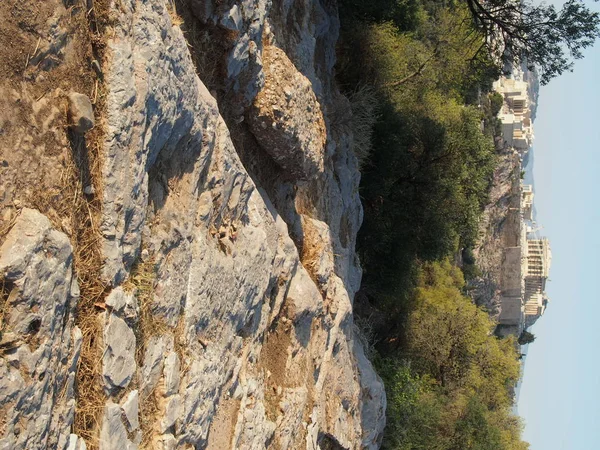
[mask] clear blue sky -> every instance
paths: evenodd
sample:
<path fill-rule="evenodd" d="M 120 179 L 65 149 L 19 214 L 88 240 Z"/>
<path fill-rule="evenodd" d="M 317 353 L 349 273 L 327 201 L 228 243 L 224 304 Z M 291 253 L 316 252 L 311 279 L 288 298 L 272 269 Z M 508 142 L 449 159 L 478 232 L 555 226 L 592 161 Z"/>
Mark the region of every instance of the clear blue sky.
<path fill-rule="evenodd" d="M 534 150 L 535 202 L 540 233 L 550 239 L 553 257 L 547 292 L 551 301 L 545 314 L 531 329 L 538 339 L 529 346 L 519 402 L 519 413 L 526 422 L 524 437 L 531 445 L 531 450 L 600 450 L 600 299 L 598 294 L 600 285 L 600 100 L 600 42 L 586 53 L 584 59 L 576 62 L 574 72 L 566 74 L 540 89 L 539 105 L 534 126 L 535 135 Z M 600 4 L 588 3 L 592 9 L 600 10 Z"/>

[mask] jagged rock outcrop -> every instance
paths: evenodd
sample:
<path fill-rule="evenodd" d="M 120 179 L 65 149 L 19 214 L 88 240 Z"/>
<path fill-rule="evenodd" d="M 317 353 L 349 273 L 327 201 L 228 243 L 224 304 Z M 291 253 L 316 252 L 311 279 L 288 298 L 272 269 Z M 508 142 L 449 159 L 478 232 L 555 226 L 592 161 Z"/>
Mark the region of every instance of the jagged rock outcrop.
<path fill-rule="evenodd" d="M 254 100 L 253 107 L 247 112 L 252 131 L 261 146 L 288 172 L 300 180 L 312 179 L 323 171 L 323 160 L 326 138 L 325 124 L 319 103 L 312 89 L 310 81 L 299 72 L 283 51 L 274 46 L 269 45 L 264 48 L 262 57 L 265 75 L 265 84 Z"/>
<path fill-rule="evenodd" d="M 75 411 L 75 397 L 74 386 L 83 333 L 74 324 L 74 312 L 79 294 L 77 282 L 73 276 L 73 258 L 71 245 L 66 235 L 54 229 L 47 218 L 35 210 L 23 209 L 0 249 L 0 286 L 8 298 L 3 298 L 0 338 L 0 449 L 25 449 L 66 448 Z"/>
<path fill-rule="evenodd" d="M 481 275 L 470 281 L 470 294 L 477 304 L 485 307 L 493 318 L 497 318 L 500 312 L 501 282 L 502 276 L 501 271 L 505 254 L 505 249 L 518 246 L 521 234 L 520 196 L 519 192 L 520 180 L 519 174 L 521 165 L 518 154 L 512 153 L 505 153 L 500 156 L 498 165 L 494 172 L 493 181 L 489 196 L 490 200 L 484 211 L 479 227 L 480 243 L 475 250 L 477 264 L 481 271 Z"/>
<path fill-rule="evenodd" d="M 337 25 L 335 6 L 315 0 L 289 2 L 245 1 L 230 2 L 189 0 L 185 26 L 194 20 L 215 36 L 228 36 L 218 57 L 224 78 L 217 92 L 210 92 L 198 75 L 171 2 L 123 0 L 109 11 L 111 18 L 104 33 L 106 49 L 103 71 L 105 106 L 93 129 L 103 128 L 98 157 L 103 162 L 101 178 L 94 180 L 102 206 L 98 229 L 103 266 L 101 274 L 107 295 L 95 304 L 102 356 L 95 382 L 104 396 L 97 396 L 97 442 L 87 442 L 102 449 L 157 448 L 261 449 L 378 448 L 384 427 L 385 392 L 354 333 L 351 301 L 360 284 L 361 271 L 355 252 L 355 238 L 362 219 L 356 159 L 350 150 L 351 135 L 331 129 L 329 117 L 340 96 L 333 79 Z M 55 439 L 74 449 L 81 445 L 65 420 Z M 253 164 L 251 160 L 274 162 L 274 174 Z M 63 414 L 64 409 L 55 407 L 52 414 Z M 70 309 L 75 302 L 66 296 Z"/>

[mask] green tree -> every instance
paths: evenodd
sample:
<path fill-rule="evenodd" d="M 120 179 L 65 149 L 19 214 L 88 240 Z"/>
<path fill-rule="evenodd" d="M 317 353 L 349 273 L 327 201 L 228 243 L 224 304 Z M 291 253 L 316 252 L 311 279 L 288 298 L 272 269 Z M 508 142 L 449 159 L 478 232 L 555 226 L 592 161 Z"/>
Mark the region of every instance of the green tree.
<path fill-rule="evenodd" d="M 531 68 L 536 67 L 540 73 L 541 84 L 546 84 L 553 78 L 572 68 L 574 59 L 582 58 L 584 49 L 591 46 L 600 34 L 600 16 L 578 0 L 568 0 L 559 11 L 551 4 L 542 3 L 537 5 L 527 1 L 499 0 L 465 0 L 477 28 L 488 37 L 481 45 L 482 50 L 485 46 L 494 55 L 501 55 L 503 62 L 524 62 Z"/>
<path fill-rule="evenodd" d="M 491 115 L 495 117 L 496 116 L 497 116 L 500 111 L 502 107 L 504 102 L 504 98 L 501 94 L 497 92 L 494 92 L 489 95 L 491 111 Z"/>
<path fill-rule="evenodd" d="M 518 343 L 521 345 L 524 345 L 535 342 L 535 335 L 528 331 L 524 330 L 521 334 L 518 339 Z"/>
<path fill-rule="evenodd" d="M 421 265 L 417 287 L 414 292 L 413 310 L 407 320 L 407 337 L 400 359 L 387 358 L 376 362 L 378 370 L 384 381 L 388 398 L 388 426 L 383 448 L 398 450 L 524 450 L 529 446 L 521 440 L 522 425 L 518 417 L 512 415 L 513 391 L 520 374 L 520 367 L 514 338 L 498 339 L 491 333 L 495 325 L 486 313 L 460 293 L 464 283 L 460 269 L 445 260 Z"/>
<path fill-rule="evenodd" d="M 407 346 L 408 355 L 413 355 L 417 369 L 433 376 L 441 385 L 450 389 L 461 387 L 466 383 L 476 388 L 489 405 L 509 405 L 511 400 L 504 388 L 518 379 L 520 370 L 514 343 L 511 339 L 500 340 L 491 335 L 495 324 L 484 311 L 476 306 L 462 294 L 461 289 L 465 285 L 461 270 L 446 260 L 442 262 L 428 263 L 423 265 L 418 286 L 415 291 L 415 301 L 414 310 L 408 319 Z"/>

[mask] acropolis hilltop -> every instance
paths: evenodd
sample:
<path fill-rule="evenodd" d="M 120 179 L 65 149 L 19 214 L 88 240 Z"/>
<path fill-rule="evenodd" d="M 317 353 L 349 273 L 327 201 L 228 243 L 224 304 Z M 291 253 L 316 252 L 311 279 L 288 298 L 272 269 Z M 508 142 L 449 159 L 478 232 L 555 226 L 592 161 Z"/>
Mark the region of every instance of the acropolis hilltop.
<path fill-rule="evenodd" d="M 507 213 L 507 223 L 514 225 L 506 227 L 505 231 L 508 235 L 505 239 L 509 244 L 503 250 L 500 284 L 500 313 L 498 319 L 500 335 L 514 334 L 518 335 L 533 324 L 544 314 L 549 302 L 546 289 L 552 258 L 551 248 L 548 238 L 538 236 L 538 229 L 534 215 L 534 189 L 532 185 L 522 183 L 523 159 L 532 148 L 534 137 L 533 122 L 535 103 L 531 98 L 532 84 L 537 82 L 527 80 L 527 71 L 517 67 L 509 77 L 504 76 L 494 83 L 494 89 L 503 96 L 503 104 L 497 118 L 502 122 L 502 147 L 505 152 L 519 155 L 519 167 L 514 176 L 520 176 L 518 187 L 518 200 L 513 203 Z"/>

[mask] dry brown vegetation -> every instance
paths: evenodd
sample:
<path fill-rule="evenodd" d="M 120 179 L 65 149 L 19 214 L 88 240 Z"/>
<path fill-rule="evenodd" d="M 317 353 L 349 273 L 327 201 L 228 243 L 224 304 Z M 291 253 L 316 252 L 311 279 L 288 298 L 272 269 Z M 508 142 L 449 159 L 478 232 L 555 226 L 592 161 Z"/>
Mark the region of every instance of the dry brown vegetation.
<path fill-rule="evenodd" d="M 169 10 L 174 24 L 180 26 L 188 45 L 198 76 L 209 90 L 214 93 L 218 92 L 222 86 L 222 81 L 225 77 L 221 76 L 222 68 L 220 67 L 223 53 L 230 45 L 230 39 L 226 38 L 224 30 L 218 29 L 212 29 L 207 26 L 200 23 L 193 14 L 187 2 L 183 0 L 174 0 Z M 216 36 L 215 33 L 220 33 L 224 36 Z"/>
<path fill-rule="evenodd" d="M 175 1 L 173 0 L 169 0 L 167 3 L 167 10 L 170 16 L 171 20 L 173 26 L 177 26 L 177 27 L 181 26 L 184 22 L 181 16 L 178 14 Z"/>
<path fill-rule="evenodd" d="M 302 233 L 303 233 L 301 245 L 300 260 L 317 286 L 321 286 L 318 273 L 321 262 L 322 255 L 327 252 L 332 252 L 331 248 L 328 248 L 327 239 L 320 232 L 318 228 L 314 225 L 312 221 L 303 218 L 302 223 Z"/>
<path fill-rule="evenodd" d="M 138 259 L 131 270 L 130 276 L 122 286 L 127 292 L 133 292 L 137 300 L 139 314 L 135 329 L 136 339 L 136 362 L 139 368 L 143 367 L 147 344 L 152 337 L 174 334 L 174 350 L 178 354 L 181 365 L 181 372 L 185 374 L 185 349 L 183 341 L 183 315 L 174 329 L 153 313 L 152 308 L 153 298 L 156 279 L 157 262 L 153 256 L 149 256 L 143 259 Z M 139 418 L 142 437 L 140 448 L 145 449 L 153 448 L 154 426 L 160 417 L 162 408 L 161 401 L 161 389 L 155 388 L 145 393 L 138 385 L 140 395 Z"/>
<path fill-rule="evenodd" d="M 14 288 L 13 283 L 7 281 L 2 277 L 0 277 L 0 354 L 2 351 L 2 339 L 3 333 L 5 329 L 5 319 L 7 311 L 8 300 Z"/>
<path fill-rule="evenodd" d="M 138 322 L 135 328 L 136 340 L 136 360 L 138 367 L 143 367 L 146 346 L 150 337 L 164 334 L 170 329 L 167 325 L 152 314 L 151 307 L 156 276 L 156 265 L 154 257 L 149 257 L 145 260 L 139 259 L 133 266 L 129 277 L 122 287 L 127 291 L 134 292 L 138 303 L 139 311 Z M 151 448 L 153 426 L 159 411 L 158 394 L 155 389 L 147 393 L 140 389 L 140 397 L 139 416 L 142 439 L 141 448 Z"/>
<path fill-rule="evenodd" d="M 105 398 L 100 377 L 102 349 L 101 350 L 102 328 L 98 315 L 103 305 L 103 300 L 109 287 L 100 278 L 102 266 L 101 237 L 98 230 L 101 214 L 102 202 L 102 167 L 101 150 L 103 134 L 102 120 L 105 103 L 106 90 L 98 78 L 95 83 L 91 98 L 95 101 L 96 127 L 88 133 L 85 140 L 79 138 L 71 139 L 73 154 L 71 190 L 73 198 L 71 220 L 74 233 L 72 239 L 75 250 L 75 266 L 80 289 L 80 297 L 77 310 L 76 323 L 83 333 L 83 340 L 77 378 L 77 404 L 73 432 L 84 438 L 89 449 L 98 448 L 98 434 Z M 109 8 L 107 0 L 95 1 L 88 15 L 88 34 L 96 60 L 102 61 L 105 47 L 104 32 L 109 23 Z M 90 196 L 82 193 L 86 186 L 93 186 L 94 194 Z"/>

